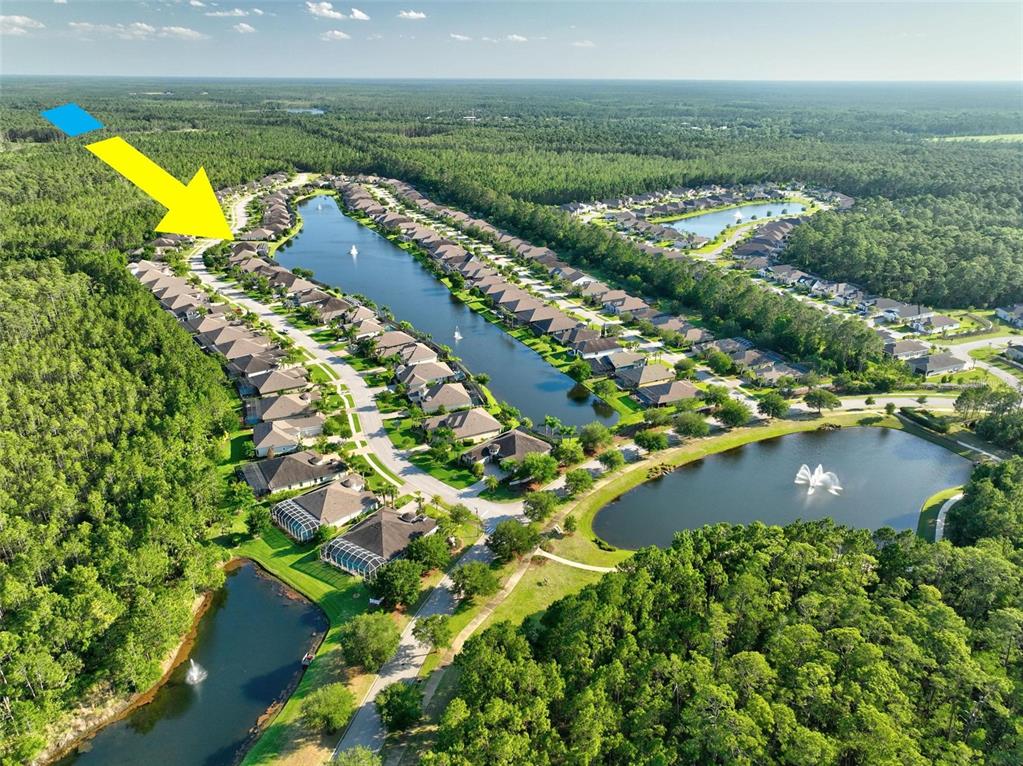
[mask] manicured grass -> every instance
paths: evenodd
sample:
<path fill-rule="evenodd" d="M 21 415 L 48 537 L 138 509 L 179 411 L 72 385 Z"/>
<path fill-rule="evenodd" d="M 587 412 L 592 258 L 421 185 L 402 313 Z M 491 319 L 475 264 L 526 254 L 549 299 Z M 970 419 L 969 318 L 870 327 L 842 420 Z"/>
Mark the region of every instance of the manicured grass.
<path fill-rule="evenodd" d="M 398 486 L 402 485 L 403 481 L 391 471 L 383 465 L 375 455 L 369 452 L 365 457 L 368 463 L 375 467 L 379 473 L 393 480 L 394 483 Z"/>
<path fill-rule="evenodd" d="M 509 595 L 482 624 L 478 631 L 484 630 L 489 626 L 501 621 L 508 621 L 516 625 L 521 624 L 524 619 L 547 609 L 551 604 L 567 595 L 577 592 L 587 585 L 594 583 L 602 577 L 602 573 L 570 567 L 540 556 L 534 556 L 526 573 Z"/>
<path fill-rule="evenodd" d="M 917 534 L 929 542 L 934 542 L 937 516 L 942 506 L 948 499 L 961 491 L 962 487 L 958 486 L 939 491 L 927 499 L 923 504 L 918 523 Z"/>
<path fill-rule="evenodd" d="M 330 383 L 337 379 L 336 374 L 331 370 L 325 366 L 318 364 L 313 365 L 308 365 L 307 368 L 311 382 L 315 384 L 323 384 Z"/>

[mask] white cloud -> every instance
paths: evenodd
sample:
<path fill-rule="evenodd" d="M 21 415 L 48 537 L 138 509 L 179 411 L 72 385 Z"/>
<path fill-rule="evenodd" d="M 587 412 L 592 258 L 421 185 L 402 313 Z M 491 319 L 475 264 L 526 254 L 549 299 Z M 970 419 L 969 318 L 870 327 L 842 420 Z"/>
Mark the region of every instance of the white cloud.
<path fill-rule="evenodd" d="M 370 40 L 378 40 L 383 39 L 383 35 L 379 33 L 375 33 L 370 35 L 365 39 Z"/>
<path fill-rule="evenodd" d="M 213 17 L 243 17 L 248 16 L 248 11 L 236 7 L 230 10 L 218 11 L 210 11 L 205 13 L 206 16 Z"/>
<path fill-rule="evenodd" d="M 258 8 L 252 8 L 252 13 L 257 16 L 261 16 L 264 15 L 264 11 Z"/>
<path fill-rule="evenodd" d="M 572 47 L 583 48 L 595 48 L 595 43 L 590 40 L 579 40 L 571 43 Z"/>
<path fill-rule="evenodd" d="M 472 37 L 461 34 L 455 33 L 450 33 L 450 38 L 454 40 L 462 42 L 467 41 L 471 41 Z"/>
<path fill-rule="evenodd" d="M 523 43 L 528 42 L 528 38 L 517 34 L 510 34 L 506 36 L 506 40 L 510 42 L 519 43 Z"/>
<path fill-rule="evenodd" d="M 200 0 L 189 0 L 189 5 L 193 7 L 205 7 L 205 3 Z"/>
<path fill-rule="evenodd" d="M 148 40 L 156 37 L 187 40 L 196 40 L 207 39 L 209 36 L 188 27 L 172 26 L 157 27 L 141 22 L 110 24 L 99 24 L 88 22 L 69 22 L 68 26 L 73 33 L 86 38 L 105 37 L 112 37 L 123 40 Z"/>
<path fill-rule="evenodd" d="M 23 36 L 28 34 L 30 30 L 41 29 L 45 27 L 43 23 L 35 19 L 26 16 L 18 15 L 0 15 L 0 35 L 19 36 Z"/>
<path fill-rule="evenodd" d="M 351 8 L 350 18 L 359 21 L 370 21 L 370 16 L 361 10 L 356 8 Z"/>
<path fill-rule="evenodd" d="M 323 18 L 338 19 L 344 19 L 345 15 L 341 12 L 334 9 L 331 2 L 312 2 L 307 0 L 306 5 L 307 11 L 313 15 Z"/>
<path fill-rule="evenodd" d="M 190 28 L 178 26 L 166 26 L 159 29 L 158 37 L 188 40 L 196 40 L 207 39 L 208 35 L 202 33 L 196 30 Z"/>
<path fill-rule="evenodd" d="M 403 10 L 398 13 L 398 18 L 409 20 L 421 20 L 427 18 L 427 15 L 423 12 L 412 10 Z"/>
<path fill-rule="evenodd" d="M 242 22 L 237 24 L 233 25 L 232 29 L 240 34 L 248 34 L 256 32 L 255 28 L 247 23 Z"/>
<path fill-rule="evenodd" d="M 52 1 L 56 4 L 67 4 L 68 0 L 54 0 Z"/>
<path fill-rule="evenodd" d="M 496 43 L 499 41 L 495 38 L 487 36 L 482 36 L 481 39 L 483 41 L 492 43 Z"/>
<path fill-rule="evenodd" d="M 337 41 L 350 39 L 350 36 L 341 30 L 330 30 L 325 32 L 320 36 L 322 40 L 329 41 Z"/>

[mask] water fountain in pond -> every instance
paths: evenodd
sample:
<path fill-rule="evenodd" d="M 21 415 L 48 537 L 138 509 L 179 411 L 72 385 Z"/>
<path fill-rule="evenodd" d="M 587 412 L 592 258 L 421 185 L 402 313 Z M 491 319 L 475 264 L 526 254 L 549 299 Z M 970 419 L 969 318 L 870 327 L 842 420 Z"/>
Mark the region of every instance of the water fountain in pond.
<path fill-rule="evenodd" d="M 456 325 L 454 330 L 454 334 L 453 336 L 455 341 L 457 342 L 463 339 L 463 337 L 457 325 Z"/>
<path fill-rule="evenodd" d="M 741 220 L 742 220 L 743 216 L 741 212 L 737 210 L 734 214 L 736 221 L 737 222 Z"/>
<path fill-rule="evenodd" d="M 190 658 L 189 663 L 189 667 L 186 673 L 185 682 L 189 685 L 197 685 L 207 678 L 208 672 L 200 665 Z"/>
<path fill-rule="evenodd" d="M 813 494 L 819 488 L 827 490 L 830 494 L 837 495 L 841 493 L 842 487 L 837 476 L 834 472 L 825 472 L 820 463 L 812 472 L 808 465 L 802 464 L 799 469 L 794 480 L 796 484 L 807 484 L 807 494 Z"/>
<path fill-rule="evenodd" d="M 350 249 L 349 251 L 349 255 L 353 257 L 355 257 L 358 255 L 358 251 L 357 247 L 353 244 Z"/>

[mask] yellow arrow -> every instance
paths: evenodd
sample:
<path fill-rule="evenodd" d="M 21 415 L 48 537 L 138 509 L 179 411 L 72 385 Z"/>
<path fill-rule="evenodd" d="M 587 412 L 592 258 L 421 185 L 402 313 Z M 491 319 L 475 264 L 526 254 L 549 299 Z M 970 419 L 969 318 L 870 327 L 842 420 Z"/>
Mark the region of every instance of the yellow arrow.
<path fill-rule="evenodd" d="M 119 136 L 87 145 L 87 149 L 166 208 L 168 212 L 156 227 L 156 231 L 199 237 L 233 240 L 233 235 L 204 169 L 200 169 L 186 186 Z"/>

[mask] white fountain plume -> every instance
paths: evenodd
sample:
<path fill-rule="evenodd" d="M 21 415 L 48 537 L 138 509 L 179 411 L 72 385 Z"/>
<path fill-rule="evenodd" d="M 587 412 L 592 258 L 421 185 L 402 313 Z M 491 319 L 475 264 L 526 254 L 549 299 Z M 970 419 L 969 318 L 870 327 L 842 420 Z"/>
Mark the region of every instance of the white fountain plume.
<path fill-rule="evenodd" d="M 350 256 L 355 257 L 359 254 L 356 245 L 353 244 L 350 249 L 349 254 Z"/>
<path fill-rule="evenodd" d="M 208 672 L 200 665 L 190 658 L 189 663 L 189 667 L 185 677 L 186 683 L 190 685 L 197 685 L 207 678 Z"/>
<path fill-rule="evenodd" d="M 812 472 L 808 465 L 803 464 L 799 469 L 794 480 L 796 484 L 807 484 L 807 494 L 813 494 L 817 488 L 824 489 L 834 495 L 840 494 L 843 489 L 836 474 L 830 471 L 826 472 L 820 463 Z"/>
<path fill-rule="evenodd" d="M 736 212 L 735 210 L 734 216 L 736 220 L 741 220 L 743 217 L 742 212 L 737 210 Z"/>
<path fill-rule="evenodd" d="M 454 330 L 454 340 L 457 342 L 463 339 L 463 337 L 457 325 L 456 326 Z"/>

